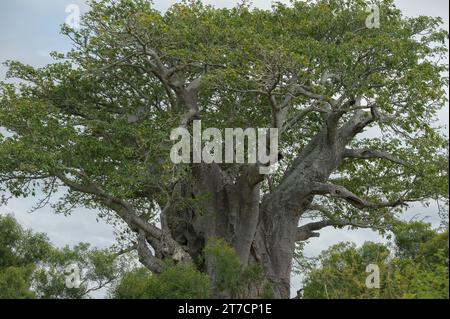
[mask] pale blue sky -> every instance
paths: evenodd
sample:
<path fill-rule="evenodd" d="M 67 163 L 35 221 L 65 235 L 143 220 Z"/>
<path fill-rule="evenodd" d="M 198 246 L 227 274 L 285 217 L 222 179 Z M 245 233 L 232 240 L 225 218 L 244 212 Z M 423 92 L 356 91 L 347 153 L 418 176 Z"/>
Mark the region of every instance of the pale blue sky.
<path fill-rule="evenodd" d="M 0 0 L 0 62 L 10 59 L 18 60 L 36 66 L 42 66 L 52 61 L 47 54 L 52 51 L 64 51 L 70 48 L 70 41 L 59 34 L 59 28 L 68 15 L 65 11 L 66 6 L 70 4 L 76 4 L 80 6 L 82 12 L 88 9 L 82 0 L 16 0 L 12 1 Z M 78 209 L 72 216 L 66 217 L 53 214 L 50 208 L 45 208 L 32 214 L 26 213 L 36 201 L 30 199 L 18 199 L 10 202 L 9 206 L 0 208 L 2 213 L 14 213 L 22 224 L 35 230 L 46 232 L 54 243 L 59 246 L 68 244 L 72 245 L 80 241 L 88 242 L 98 247 L 108 247 L 114 243 L 114 238 L 111 226 L 103 222 L 97 223 L 95 219 L 96 213 L 85 209 Z M 312 256 L 333 244 L 342 241 L 351 241 L 360 244 L 368 240 L 378 241 L 382 239 L 370 230 L 361 230 L 353 231 L 328 229 L 323 231 L 320 238 L 312 239 L 310 244 L 306 248 L 306 254 Z M 397 4 L 407 16 L 427 15 L 434 16 L 441 16 L 444 20 L 446 29 L 448 29 L 449 0 L 396 0 Z M 221 7 L 234 5 L 238 1 L 224 0 L 210 0 L 205 2 Z M 155 5 L 160 10 L 164 10 L 177 1 L 167 1 L 155 0 Z M 271 2 L 263 0 L 254 0 L 253 4 L 258 7 L 269 8 Z M 440 113 L 442 124 L 448 124 L 448 107 Z M 4 80 L 5 68 L 0 66 L 0 80 Z M 293 282 L 293 292 L 298 288 L 298 277 Z M 433 215 L 429 220 L 436 224 L 439 220 Z M 432 210 L 423 210 L 432 215 Z"/>

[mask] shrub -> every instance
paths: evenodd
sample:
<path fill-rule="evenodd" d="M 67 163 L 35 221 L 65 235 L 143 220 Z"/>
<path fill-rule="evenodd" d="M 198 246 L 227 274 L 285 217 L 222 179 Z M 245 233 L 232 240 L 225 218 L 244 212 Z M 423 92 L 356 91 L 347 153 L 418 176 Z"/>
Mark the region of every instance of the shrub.
<path fill-rule="evenodd" d="M 210 282 L 208 276 L 196 270 L 193 265 L 186 263 L 180 263 L 176 265 L 168 264 L 161 274 L 157 275 L 151 274 L 146 268 L 140 268 L 126 274 L 120 282 L 115 288 L 112 293 L 112 297 L 122 299 L 199 299 L 211 297 Z"/>

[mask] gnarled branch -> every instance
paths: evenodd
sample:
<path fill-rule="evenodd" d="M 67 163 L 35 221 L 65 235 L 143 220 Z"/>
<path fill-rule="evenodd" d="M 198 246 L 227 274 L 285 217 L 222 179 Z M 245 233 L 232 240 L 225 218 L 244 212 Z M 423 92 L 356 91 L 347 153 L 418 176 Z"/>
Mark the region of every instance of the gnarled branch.
<path fill-rule="evenodd" d="M 368 150 L 358 149 L 345 149 L 343 154 L 343 158 L 362 159 L 373 159 L 375 158 L 384 159 L 403 166 L 410 166 L 406 162 L 395 156 L 389 153 L 381 151 Z"/>
<path fill-rule="evenodd" d="M 400 199 L 390 202 L 386 202 L 374 203 L 366 200 L 353 193 L 344 187 L 343 186 L 325 183 L 314 182 L 316 183 L 312 183 L 311 192 L 312 195 L 330 195 L 330 196 L 343 199 L 353 206 L 360 209 L 369 208 L 376 209 L 388 207 L 396 207 L 404 204 L 410 200 Z"/>
<path fill-rule="evenodd" d="M 334 217 L 325 207 L 314 204 L 309 205 L 309 210 L 316 210 L 322 213 L 326 218 L 326 219 L 319 221 L 309 223 L 301 226 L 297 228 L 297 241 L 303 241 L 308 239 L 312 237 L 319 237 L 320 233 L 315 232 L 327 227 L 339 227 L 350 226 L 360 228 L 375 228 L 367 222 L 359 222 L 348 219 Z"/>

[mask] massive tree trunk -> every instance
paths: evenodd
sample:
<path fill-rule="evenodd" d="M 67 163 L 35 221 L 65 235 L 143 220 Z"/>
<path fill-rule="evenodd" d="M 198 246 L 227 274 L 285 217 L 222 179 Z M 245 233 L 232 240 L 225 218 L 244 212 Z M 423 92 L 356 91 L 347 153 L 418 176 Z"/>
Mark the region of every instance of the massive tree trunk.
<path fill-rule="evenodd" d="M 193 199 L 205 198 L 199 203 L 203 210 L 185 209 L 169 209 L 166 216 L 171 235 L 179 244 L 185 246 L 189 254 L 200 269 L 214 277 L 214 269 L 209 269 L 210 264 L 202 262 L 200 257 L 208 239 L 214 237 L 223 239 L 234 248 L 243 266 L 258 264 L 262 266 L 276 298 L 289 298 L 291 270 L 296 240 L 309 238 L 306 234 L 300 235 L 298 227 L 299 219 L 313 201 L 312 186 L 316 182 L 324 182 L 340 160 L 341 154 L 328 144 L 326 132 L 322 131 L 308 149 L 299 156 L 296 168 L 288 173 L 275 192 L 262 195 L 260 184 L 263 179 L 254 166 L 243 166 L 234 178 L 214 164 L 199 164 L 193 166 L 191 180 L 179 186 L 177 195 Z M 260 290 L 253 288 L 246 297 L 258 297 Z"/>

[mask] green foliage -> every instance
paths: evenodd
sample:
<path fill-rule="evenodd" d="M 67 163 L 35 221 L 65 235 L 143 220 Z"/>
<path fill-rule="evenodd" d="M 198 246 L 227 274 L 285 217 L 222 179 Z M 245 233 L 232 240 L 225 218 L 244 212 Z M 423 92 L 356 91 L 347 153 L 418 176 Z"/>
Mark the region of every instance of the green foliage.
<path fill-rule="evenodd" d="M 117 280 L 124 272 L 127 266 L 125 260 L 118 260 L 116 255 L 107 250 L 92 249 L 88 244 L 79 244 L 73 248 L 65 247 L 61 249 L 53 247 L 45 234 L 39 233 L 34 233 L 29 230 L 24 230 L 11 215 L 0 215 L 0 298 L 41 298 L 45 299 L 62 298 L 87 298 L 90 291 L 97 290 Z M 76 265 L 79 269 L 82 282 L 80 288 L 67 288 L 66 283 L 66 267 L 70 265 Z"/>
<path fill-rule="evenodd" d="M 365 279 L 368 274 L 365 271 L 367 264 L 375 264 L 379 265 L 381 274 L 387 269 L 381 266 L 385 266 L 385 260 L 388 256 L 388 249 L 381 244 L 367 243 L 360 248 L 356 248 L 353 244 L 347 243 L 341 243 L 331 247 L 320 255 L 319 260 L 319 264 L 308 273 L 304 286 L 303 297 L 307 299 L 328 298 L 332 299 L 339 298 L 377 298 L 379 291 L 375 289 L 367 289 L 365 285 Z"/>
<path fill-rule="evenodd" d="M 432 229 L 430 225 L 422 222 L 414 221 L 409 223 L 400 223 L 395 227 L 394 232 L 395 237 L 394 242 L 397 249 L 397 254 L 399 257 L 416 258 L 424 244 L 428 242 L 436 237 L 436 232 Z"/>
<path fill-rule="evenodd" d="M 111 297 L 118 299 L 145 299 L 148 290 L 151 283 L 152 277 L 151 273 L 145 268 L 139 268 L 129 272 L 124 275 L 124 276 L 113 289 L 111 292 Z"/>
<path fill-rule="evenodd" d="M 174 4 L 166 13 L 157 12 L 148 0 L 101 0 L 90 2 L 91 10 L 84 16 L 79 31 L 64 25 L 62 32 L 72 39 L 75 48 L 66 54 L 52 53 L 55 62 L 39 69 L 16 61 L 7 61 L 8 76 L 18 84 L 0 83 L 0 126 L 7 131 L 0 133 L 0 191 L 17 196 L 34 196 L 41 190 L 46 201 L 61 185 L 70 189 L 55 207 L 57 212 L 68 213 L 78 205 L 100 210 L 100 216 L 115 224 L 124 217 L 122 203 L 146 221 L 153 222 L 161 207 L 174 200 L 173 207 L 185 205 L 197 209 L 212 197 L 208 194 L 195 194 L 193 198 L 169 198 L 179 181 L 190 183 L 189 167 L 170 162 L 170 130 L 180 125 L 180 117 L 186 110 L 178 84 L 184 80 L 183 88 L 195 79 L 200 79 L 197 100 L 203 127 L 267 127 L 273 124 L 274 117 L 271 97 L 277 102 L 290 100 L 285 116 L 291 120 L 308 108 L 313 109 L 301 119 L 290 124 L 280 137 L 279 153 L 284 154 L 271 181 L 275 189 L 295 158 L 327 124 L 324 120 L 333 97 L 340 96 L 341 125 L 359 111 L 346 107 L 362 96 L 368 101 L 367 114 L 376 114 L 377 120 L 367 127 L 378 127 L 383 134 L 379 138 L 365 137 L 346 142 L 349 147 L 390 152 L 408 165 L 403 165 L 380 159 L 343 161 L 334 171 L 335 182 L 376 202 L 383 198 L 391 202 L 432 198 L 448 199 L 448 139 L 433 126 L 436 116 L 447 101 L 445 89 L 448 84 L 446 59 L 448 31 L 441 29 L 442 19 L 428 17 L 406 18 L 395 6 L 393 0 L 368 1 L 348 0 L 293 1 L 289 6 L 276 2 L 270 10 L 252 9 L 245 4 L 222 10 L 193 0 Z M 89 288 L 68 292 L 62 285 L 61 269 L 71 261 L 89 269 L 88 279 L 102 284 L 114 281 L 116 269 L 107 253 L 93 252 L 86 246 L 78 246 L 73 249 L 50 250 L 48 270 L 37 267 L 37 295 L 43 297 L 79 297 Z M 242 269 L 235 253 L 223 243 L 212 242 L 205 249 L 205 262 L 215 262 L 214 289 L 222 288 L 235 295 L 252 288 L 247 278 L 257 279 L 259 269 Z M 364 293 L 360 287 L 349 293 L 334 287 L 340 275 L 348 277 L 360 272 L 361 263 L 374 258 L 382 264 L 386 251 L 381 247 L 368 245 L 362 248 L 338 246 L 321 259 L 337 261 L 342 254 L 345 262 L 341 275 L 330 271 L 332 287 L 328 294 L 374 297 L 375 292 Z M 8 236 L 0 237 L 0 267 L 35 265 L 46 252 L 45 238 L 15 244 L 18 230 L 12 227 Z M 333 216 L 357 221 L 364 220 L 385 230 L 392 222 L 392 211 L 384 210 L 362 212 L 333 198 L 323 200 L 334 209 Z M 410 233 L 399 236 L 398 248 L 406 254 L 403 258 L 416 259 L 424 248 L 408 241 L 409 236 L 421 239 Z M 365 28 L 366 5 L 373 2 L 381 8 L 380 28 Z M 296 92 L 299 87 L 314 93 L 315 98 Z M 163 283 L 161 287 L 153 290 L 162 296 L 167 295 Z M 218 165 L 235 177 L 228 164 Z M 189 270 L 176 268 L 168 275 Z M 192 274 L 186 277 L 204 282 Z M 440 259 L 438 251 L 432 257 Z M 326 74 L 334 75 L 323 81 Z"/>
<path fill-rule="evenodd" d="M 204 263 L 210 263 L 214 273 L 206 274 L 199 271 L 190 263 L 166 264 L 165 268 L 159 275 L 151 274 L 146 268 L 139 268 L 127 273 L 114 288 L 111 292 L 111 297 L 122 299 L 178 299 L 207 298 L 215 296 L 243 297 L 253 289 L 258 289 L 258 295 L 263 298 L 272 298 L 272 290 L 265 280 L 262 269 L 258 266 L 242 267 L 234 249 L 220 239 L 210 239 L 204 250 Z"/>
<path fill-rule="evenodd" d="M 41 267 L 35 272 L 33 283 L 39 298 L 49 299 L 58 298 L 65 298 L 78 299 L 88 297 L 88 292 L 97 290 L 114 283 L 117 280 L 124 274 L 127 268 L 127 260 L 119 258 L 114 254 L 108 250 L 101 250 L 94 248 L 90 248 L 90 244 L 80 243 L 72 248 L 66 247 L 59 249 L 55 249 L 46 262 L 45 267 Z M 66 268 L 70 265 L 76 266 L 80 271 L 80 278 L 82 282 L 79 288 L 67 288 L 65 282 L 67 274 Z"/>
<path fill-rule="evenodd" d="M 200 299 L 210 297 L 211 292 L 209 279 L 207 275 L 196 270 L 191 264 L 184 263 L 180 263 L 176 265 L 167 265 L 160 275 L 154 275 L 144 268 L 140 268 L 127 273 L 114 289 L 111 293 L 113 298 L 124 299 Z"/>
<path fill-rule="evenodd" d="M 204 250 L 205 262 L 210 264 L 210 268 L 214 270 L 211 275 L 214 279 L 213 284 L 214 290 L 216 294 L 229 294 L 235 297 L 245 297 L 251 290 L 254 296 L 259 296 L 263 298 L 268 298 L 272 297 L 272 293 L 270 285 L 265 279 L 264 272 L 260 265 L 250 265 L 245 267 L 241 265 L 239 258 L 234 249 L 223 240 L 215 238 L 210 238 Z M 255 288 L 257 291 L 256 295 L 254 292 Z"/>
<path fill-rule="evenodd" d="M 267 127 L 273 118 L 268 92 L 272 90 L 275 97 L 289 96 L 293 88 L 289 81 L 281 81 L 271 89 L 271 79 L 298 79 L 299 84 L 324 97 L 325 101 L 338 94 L 352 99 L 363 95 L 386 118 L 378 124 L 384 136 L 377 138 L 364 138 L 351 142 L 351 146 L 391 152 L 412 166 L 403 167 L 384 160 L 348 161 L 337 168 L 340 183 L 356 193 L 367 192 L 372 197 L 396 200 L 405 194 L 405 184 L 412 188 L 406 193 L 410 198 L 448 197 L 447 139 L 436 131 L 433 122 L 439 109 L 445 105 L 448 79 L 442 75 L 448 67 L 438 58 L 445 55 L 448 32 L 441 29 L 442 19 L 427 17 L 407 18 L 402 15 L 391 0 L 375 1 L 382 13 L 379 29 L 364 28 L 368 1 L 321 0 L 317 1 L 293 1 L 291 5 L 275 3 L 271 10 L 251 9 L 247 4 L 221 10 L 194 0 L 177 3 L 164 13 L 158 12 L 148 0 L 90 1 L 91 10 L 83 17 L 80 31 L 65 26 L 62 31 L 73 40 L 75 49 L 66 54 L 52 53 L 55 63 L 37 69 L 16 61 L 8 61 L 8 77 L 20 80 L 20 85 L 0 83 L 0 124 L 9 134 L 0 134 L 0 188 L 17 196 L 34 195 L 39 189 L 50 196 L 58 186 L 65 185 L 78 190 L 94 182 L 109 194 L 129 201 L 142 216 L 154 217 L 157 211 L 154 204 L 167 202 L 168 187 L 188 174 L 184 165 L 174 166 L 170 159 L 170 130 L 180 125 L 180 116 L 186 109 L 153 67 L 156 53 L 162 65 L 174 71 L 172 79 L 202 79 L 198 101 L 203 127 Z M 273 177 L 275 187 L 287 167 L 324 124 L 321 112 L 311 112 L 282 135 L 279 148 L 284 157 Z M 108 203 L 88 192 L 73 191 L 65 195 L 56 211 L 67 213 L 78 205 L 101 209 L 101 215 L 114 224 L 117 219 Z M 323 103 L 300 94 L 294 97 L 287 115 L 291 118 L 307 107 Z M 339 203 L 339 214 L 354 218 L 360 212 Z M 384 225 L 389 223 L 388 213 L 369 215 L 371 221 Z M 321 81 L 323 74 L 334 74 L 334 80 Z M 347 120 L 354 113 L 348 112 L 342 119 Z"/>
<path fill-rule="evenodd" d="M 353 245 L 346 243 L 337 244 L 322 253 L 318 259 L 317 263 L 313 264 L 306 276 L 303 293 L 303 298 L 443 298 L 449 298 L 448 230 L 440 233 L 431 229 L 430 225 L 419 222 L 400 223 L 395 231 L 395 246 L 391 250 L 389 245 L 366 242 L 363 246 L 358 248 Z M 365 271 L 368 264 L 377 264 L 380 270 L 380 289 L 370 289 L 365 286 L 365 280 L 368 275 Z"/>
<path fill-rule="evenodd" d="M 32 299 L 36 297 L 34 292 L 30 290 L 31 286 L 31 279 L 34 268 L 32 265 L 24 267 L 12 267 L 0 268 L 0 299 Z"/>
<path fill-rule="evenodd" d="M 40 233 L 34 234 L 31 231 L 23 229 L 12 216 L 8 215 L 4 216 L 0 215 L 0 269 L 11 266 L 15 266 L 19 267 L 37 263 L 42 260 L 48 258 L 52 250 L 52 248 L 45 234 Z"/>
<path fill-rule="evenodd" d="M 204 250 L 205 262 L 208 263 L 212 263 L 211 268 L 214 269 L 214 286 L 217 291 L 228 291 L 234 294 L 238 292 L 241 285 L 241 272 L 242 270 L 239 258 L 233 248 L 222 240 L 211 238 L 208 242 Z"/>
<path fill-rule="evenodd" d="M 31 289 L 33 274 L 38 264 L 49 257 L 53 248 L 44 234 L 34 234 L 30 231 L 23 229 L 12 216 L 8 215 L 4 216 L 0 214 L 0 298 L 10 299 L 23 298 L 27 299 L 36 297 L 35 292 Z"/>

